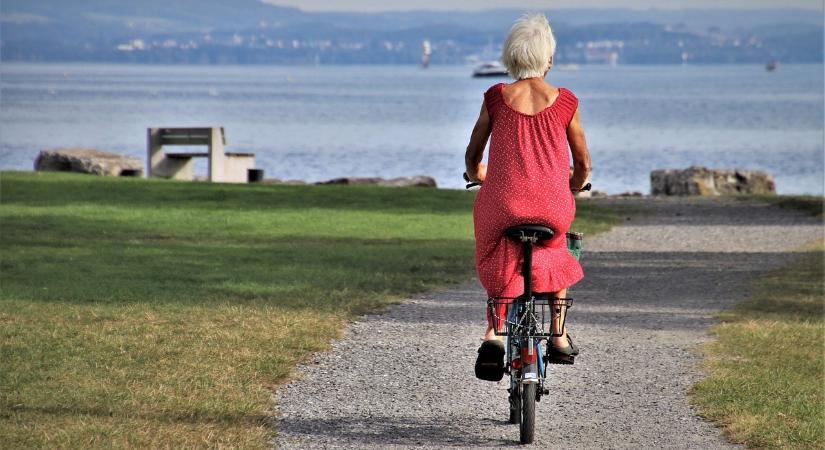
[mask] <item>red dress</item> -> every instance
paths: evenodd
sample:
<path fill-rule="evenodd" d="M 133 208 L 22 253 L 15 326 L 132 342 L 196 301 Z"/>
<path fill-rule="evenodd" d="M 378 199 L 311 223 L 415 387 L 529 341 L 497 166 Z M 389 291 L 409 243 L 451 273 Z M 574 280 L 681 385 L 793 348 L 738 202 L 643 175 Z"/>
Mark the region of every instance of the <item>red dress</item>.
<path fill-rule="evenodd" d="M 480 281 L 490 297 L 517 297 L 523 294 L 523 278 L 521 274 L 521 244 L 506 237 L 503 231 L 514 225 L 530 223 L 548 226 L 556 232 L 552 239 L 536 246 L 533 255 L 533 288 L 535 292 L 555 292 L 574 284 L 583 278 L 583 271 L 577 260 L 567 251 L 566 234 L 575 216 L 575 201 L 569 187 L 570 156 L 566 130 L 578 106 L 578 99 L 568 89 L 560 88 L 558 96 L 552 105 L 534 115 L 523 114 L 510 107 L 503 98 L 504 83 L 500 83 L 491 87 L 485 94 L 485 105 L 492 124 L 492 131 L 486 179 L 476 198 L 474 206 L 474 224 L 476 244 L 476 267 Z"/>

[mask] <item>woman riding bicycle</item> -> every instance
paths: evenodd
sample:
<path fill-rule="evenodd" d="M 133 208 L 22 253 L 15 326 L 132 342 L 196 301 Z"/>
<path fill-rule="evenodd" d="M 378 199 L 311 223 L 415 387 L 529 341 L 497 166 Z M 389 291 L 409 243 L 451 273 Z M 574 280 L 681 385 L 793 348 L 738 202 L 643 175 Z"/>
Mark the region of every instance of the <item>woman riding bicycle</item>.
<path fill-rule="evenodd" d="M 533 255 L 533 291 L 564 298 L 568 288 L 584 277 L 580 263 L 567 251 L 566 233 L 574 219 L 576 206 L 573 194 L 584 186 L 590 171 L 590 158 L 580 120 L 577 97 L 570 91 L 547 84 L 544 79 L 552 66 L 556 40 L 544 14 L 532 14 L 519 19 L 512 28 L 504 44 L 502 61 L 515 81 L 509 84 L 499 83 L 487 90 L 465 154 L 466 172 L 471 182 L 484 182 L 474 204 L 474 221 L 476 244 L 476 267 L 480 281 L 491 298 L 513 298 L 521 295 L 524 287 L 520 263 L 521 249 L 519 244 L 507 238 L 504 232 L 511 226 L 528 223 L 545 225 L 556 231 L 553 238 L 535 247 Z M 488 314 L 488 328 L 478 358 L 500 358 L 504 351 L 494 332 L 492 317 Z M 560 336 L 548 341 L 547 354 L 575 355 L 579 352 L 564 329 L 552 330 Z M 491 138 L 486 174 L 478 174 L 488 138 Z M 563 318 L 553 321 L 554 327 L 565 322 Z M 571 152 L 573 161 L 572 177 L 569 168 Z"/>

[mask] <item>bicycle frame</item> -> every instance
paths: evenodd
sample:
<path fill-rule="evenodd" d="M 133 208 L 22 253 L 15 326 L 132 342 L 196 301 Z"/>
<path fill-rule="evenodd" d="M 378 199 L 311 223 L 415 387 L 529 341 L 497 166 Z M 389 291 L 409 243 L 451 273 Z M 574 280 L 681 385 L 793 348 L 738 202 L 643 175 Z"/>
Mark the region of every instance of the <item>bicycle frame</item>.
<path fill-rule="evenodd" d="M 539 383 L 539 397 L 543 392 L 545 373 L 544 361 L 541 352 L 541 342 L 547 338 L 537 335 L 538 326 L 536 322 L 534 297 L 532 293 L 532 256 L 533 246 L 537 240 L 535 236 L 525 236 L 520 237 L 523 244 L 523 260 L 522 273 L 524 280 L 524 294 L 514 300 L 514 305 L 508 310 L 507 341 L 507 366 L 510 370 L 511 384 L 511 393 L 517 384 L 534 383 Z"/>
<path fill-rule="evenodd" d="M 566 313 L 562 315 L 562 307 L 568 307 L 573 303 L 568 297 L 564 299 L 542 294 L 534 295 L 532 288 L 532 266 L 533 246 L 539 241 L 538 230 L 531 234 L 522 230 L 520 236 L 510 235 L 510 237 L 519 239 L 523 245 L 523 260 L 522 273 L 524 280 L 524 293 L 510 302 L 491 300 L 493 320 L 502 320 L 496 316 L 497 307 L 506 306 L 505 332 L 500 333 L 498 323 L 494 321 L 494 333 L 506 335 L 506 369 L 510 377 L 509 393 L 510 413 L 510 423 L 518 423 L 520 427 L 520 443 L 529 443 L 533 441 L 535 422 L 535 404 L 544 395 L 550 394 L 545 386 L 546 376 L 546 363 L 542 354 L 542 342 L 547 339 L 563 335 Z M 549 311 L 550 323 L 545 322 Z M 555 334 L 552 328 L 557 328 Z"/>

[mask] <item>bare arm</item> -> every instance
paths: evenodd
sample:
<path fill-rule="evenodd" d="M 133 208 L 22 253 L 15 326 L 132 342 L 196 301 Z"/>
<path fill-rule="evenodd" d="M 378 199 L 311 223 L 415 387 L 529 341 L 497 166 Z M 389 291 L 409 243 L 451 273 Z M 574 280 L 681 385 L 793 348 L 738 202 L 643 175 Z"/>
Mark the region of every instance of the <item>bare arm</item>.
<path fill-rule="evenodd" d="M 585 184 L 591 170 L 591 161 L 585 138 L 585 134 L 581 124 L 579 110 L 577 109 L 570 123 L 567 128 L 567 135 L 573 159 L 573 174 L 570 180 L 570 187 L 573 192 L 579 191 Z"/>
<path fill-rule="evenodd" d="M 491 122 L 485 104 L 482 104 L 479 116 L 471 134 L 470 140 L 465 153 L 465 160 L 466 172 L 470 180 L 476 182 L 480 181 L 478 178 L 478 164 L 482 161 L 485 148 L 491 132 Z"/>

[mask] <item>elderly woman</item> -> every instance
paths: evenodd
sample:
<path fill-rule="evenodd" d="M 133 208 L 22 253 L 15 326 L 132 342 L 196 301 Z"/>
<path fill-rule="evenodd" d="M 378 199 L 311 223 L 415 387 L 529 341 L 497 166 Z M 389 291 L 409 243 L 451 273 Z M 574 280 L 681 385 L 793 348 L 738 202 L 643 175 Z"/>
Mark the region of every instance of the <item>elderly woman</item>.
<path fill-rule="evenodd" d="M 511 226 L 528 223 L 542 224 L 556 231 L 552 239 L 536 246 L 533 256 L 533 280 L 535 292 L 548 293 L 564 299 L 568 288 L 583 278 L 583 271 L 577 260 L 567 250 L 565 235 L 574 219 L 576 206 L 573 194 L 582 188 L 590 172 L 590 159 L 580 119 L 577 97 L 569 90 L 552 86 L 544 80 L 553 63 L 555 40 L 547 19 L 541 13 L 523 17 L 514 24 L 504 44 L 502 61 L 515 81 L 509 84 L 498 83 L 487 90 L 466 151 L 466 172 L 471 181 L 484 182 L 474 204 L 474 221 L 476 244 L 476 265 L 479 278 L 489 297 L 516 297 L 522 295 L 523 281 L 520 266 L 521 246 L 505 237 L 504 231 Z M 547 357 L 552 363 L 554 356 L 564 355 L 569 362 L 578 352 L 566 330 L 560 330 L 563 320 L 553 320 L 553 331 L 561 336 L 548 341 Z M 504 347 L 494 334 L 492 318 L 488 317 L 489 326 L 479 353 L 479 361 L 498 362 L 504 354 Z M 486 144 L 491 136 L 488 164 L 485 174 L 479 170 Z M 571 177 L 569 166 L 571 152 L 574 170 Z"/>

